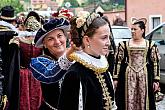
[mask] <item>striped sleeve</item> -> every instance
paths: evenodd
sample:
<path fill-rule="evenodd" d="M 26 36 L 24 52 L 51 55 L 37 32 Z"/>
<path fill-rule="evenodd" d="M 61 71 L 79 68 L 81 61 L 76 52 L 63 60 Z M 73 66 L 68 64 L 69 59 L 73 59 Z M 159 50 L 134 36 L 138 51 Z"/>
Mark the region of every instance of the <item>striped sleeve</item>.
<path fill-rule="evenodd" d="M 66 70 L 61 69 L 61 67 L 59 65 L 58 61 L 53 60 L 48 58 L 42 57 L 35 57 L 37 58 L 33 58 L 31 59 L 30 68 L 34 77 L 38 80 L 44 83 L 53 83 L 59 81 L 64 75 L 66 71 Z"/>

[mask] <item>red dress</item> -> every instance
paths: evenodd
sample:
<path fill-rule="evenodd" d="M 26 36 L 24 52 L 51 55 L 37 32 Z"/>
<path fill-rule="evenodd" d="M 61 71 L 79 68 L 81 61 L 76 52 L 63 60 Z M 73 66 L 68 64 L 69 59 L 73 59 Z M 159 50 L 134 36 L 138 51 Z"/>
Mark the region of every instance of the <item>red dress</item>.
<path fill-rule="evenodd" d="M 40 82 L 35 79 L 32 75 L 31 71 L 29 69 L 29 65 L 32 57 L 33 58 L 39 56 L 41 53 L 41 49 L 35 47 L 31 44 L 20 42 L 20 53 L 21 58 L 20 62 L 21 67 L 20 72 L 20 110 L 38 110 L 41 103 L 42 94 Z"/>

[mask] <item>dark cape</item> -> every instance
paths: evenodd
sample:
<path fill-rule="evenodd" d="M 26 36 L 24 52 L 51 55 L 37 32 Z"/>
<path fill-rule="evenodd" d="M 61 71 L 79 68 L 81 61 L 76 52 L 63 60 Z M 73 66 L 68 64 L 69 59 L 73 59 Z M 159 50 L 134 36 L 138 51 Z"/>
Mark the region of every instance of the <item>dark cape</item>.
<path fill-rule="evenodd" d="M 76 56 L 75 58 L 73 53 L 73 58 L 76 62 L 70 67 L 66 74 L 62 83 L 61 90 L 58 107 L 58 110 L 77 110 L 81 108 L 81 110 L 103 110 L 106 108 L 107 110 L 111 110 L 114 106 L 113 104 L 115 104 L 114 97 L 114 92 L 111 77 L 110 79 L 110 74 L 108 71 L 108 67 L 105 65 L 109 63 L 103 58 L 95 59 L 100 62 L 96 62 L 94 60 L 91 64 L 90 60 L 91 61 L 96 58 L 93 57 L 88 55 L 87 56 L 88 60 L 86 59 L 80 58 L 75 55 Z M 82 54 L 82 57 L 87 55 Z M 81 51 L 80 54 L 81 56 Z M 96 69 L 95 67 L 96 65 Z"/>
<path fill-rule="evenodd" d="M 3 90 L 3 95 L 7 95 L 8 101 L 8 110 L 19 110 L 19 66 L 20 68 L 19 59 L 20 61 L 19 50 L 18 45 L 14 44 L 9 44 L 10 39 L 14 38 L 12 37 L 18 34 L 10 28 L 6 26 L 2 25 L 0 25 L 0 44 L 1 50 L 2 68 L 2 74 L 4 75 Z"/>

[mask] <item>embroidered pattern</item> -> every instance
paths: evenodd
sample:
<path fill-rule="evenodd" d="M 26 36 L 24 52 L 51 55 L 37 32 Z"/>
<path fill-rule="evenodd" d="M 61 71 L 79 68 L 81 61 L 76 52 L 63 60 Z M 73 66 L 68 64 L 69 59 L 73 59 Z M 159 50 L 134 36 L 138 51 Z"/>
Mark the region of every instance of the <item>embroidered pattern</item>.
<path fill-rule="evenodd" d="M 80 11 L 77 16 L 76 20 L 77 28 L 79 28 L 84 25 L 84 22 L 85 24 L 87 17 L 91 14 L 89 12 L 85 11 Z"/>
<path fill-rule="evenodd" d="M 64 70 L 66 70 L 75 62 L 71 62 L 66 58 L 66 54 L 65 54 L 59 58 L 58 61 L 60 68 Z"/>
<path fill-rule="evenodd" d="M 105 61 L 107 61 L 105 57 L 105 60 L 104 57 L 100 58 L 101 59 L 96 59 L 83 52 L 76 52 L 78 53 L 74 53 L 70 55 L 70 58 L 76 61 L 77 62 L 78 62 L 85 66 L 85 67 L 90 69 L 93 70 L 96 75 L 96 77 L 99 81 L 99 82 L 101 85 L 102 90 L 103 100 L 105 100 L 104 110 L 105 108 L 105 110 L 109 110 L 112 109 L 112 99 L 111 101 L 112 97 L 110 95 L 110 93 L 109 93 L 107 85 L 104 78 L 104 75 L 100 73 L 105 73 L 107 71 L 108 67 L 108 63 Z"/>
<path fill-rule="evenodd" d="M 104 109 L 106 110 L 110 110 L 112 108 L 112 104 L 111 101 L 112 103 L 111 98 L 113 97 L 111 97 L 109 92 L 108 91 L 107 84 L 106 86 L 105 79 L 104 80 L 103 75 L 100 74 L 96 74 L 98 79 L 99 79 L 99 81 L 101 85 L 103 93 L 103 98 L 105 101 L 105 105 Z"/>
<path fill-rule="evenodd" d="M 94 20 L 95 19 L 99 17 L 100 17 L 100 15 L 94 12 L 90 14 L 89 12 L 85 11 L 80 11 L 77 16 L 76 21 L 77 26 L 75 27 L 80 28 L 82 27 L 83 28 L 81 34 L 83 36 L 84 36 L 88 28 L 92 23 Z"/>
<path fill-rule="evenodd" d="M 69 59 L 75 60 L 75 61 L 80 63 L 86 67 L 94 71 L 95 71 L 96 75 L 97 74 L 103 73 L 107 71 L 109 65 L 107 64 L 109 63 L 103 62 L 106 63 L 106 66 L 100 67 L 98 67 L 94 64 L 93 63 L 82 58 L 80 58 L 80 56 L 78 54 L 74 53 L 69 56 L 71 58 Z M 84 53 L 84 55 L 85 55 L 85 54 Z M 89 58 L 89 60 L 90 60 L 90 59 Z M 101 63 L 101 62 L 100 61 L 100 63 Z"/>

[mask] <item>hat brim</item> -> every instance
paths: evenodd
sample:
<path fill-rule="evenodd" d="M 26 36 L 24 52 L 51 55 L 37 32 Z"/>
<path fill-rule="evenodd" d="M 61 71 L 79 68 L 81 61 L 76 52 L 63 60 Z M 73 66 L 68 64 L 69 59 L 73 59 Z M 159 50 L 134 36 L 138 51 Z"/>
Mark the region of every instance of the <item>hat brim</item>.
<path fill-rule="evenodd" d="M 66 37 L 67 35 L 67 31 L 69 28 L 69 26 L 60 26 L 62 27 L 58 27 L 51 30 L 47 32 L 39 38 L 37 42 L 35 43 L 35 47 L 39 48 L 43 48 L 43 39 L 44 39 L 46 35 L 55 30 L 59 30 L 57 29 L 62 30 L 63 30 L 63 31 Z"/>
<path fill-rule="evenodd" d="M 6 20 L 16 20 L 16 16 L 12 17 L 10 17 L 0 16 L 1 19 Z"/>

